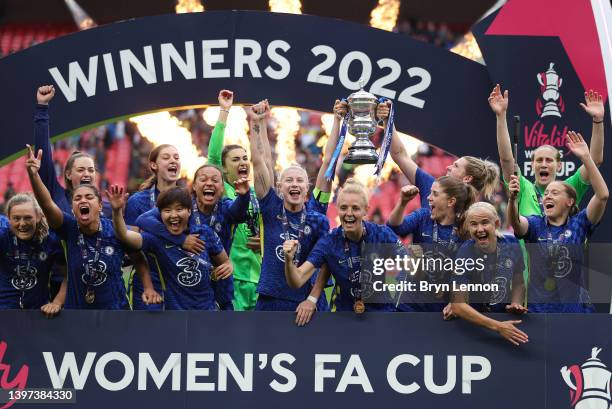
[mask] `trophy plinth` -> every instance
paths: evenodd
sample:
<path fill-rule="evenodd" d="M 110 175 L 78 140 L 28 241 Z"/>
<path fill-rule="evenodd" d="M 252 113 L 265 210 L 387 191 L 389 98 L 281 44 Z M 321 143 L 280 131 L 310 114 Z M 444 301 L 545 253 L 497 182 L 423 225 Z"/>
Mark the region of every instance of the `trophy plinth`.
<path fill-rule="evenodd" d="M 371 143 L 370 138 L 375 132 L 377 127 L 376 116 L 376 109 L 378 102 L 376 96 L 362 89 L 350 95 L 347 99 L 350 116 L 348 123 L 348 132 L 355 136 L 356 140 L 349 148 L 349 152 L 344 160 L 345 163 L 358 165 L 365 164 L 376 164 L 378 160 L 378 155 L 373 144 Z"/>

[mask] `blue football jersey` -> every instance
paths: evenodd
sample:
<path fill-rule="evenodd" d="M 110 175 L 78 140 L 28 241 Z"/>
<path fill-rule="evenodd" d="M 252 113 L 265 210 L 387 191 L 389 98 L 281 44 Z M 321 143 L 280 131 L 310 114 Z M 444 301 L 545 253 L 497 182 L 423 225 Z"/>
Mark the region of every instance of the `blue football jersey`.
<path fill-rule="evenodd" d="M 342 227 L 337 227 L 328 234 L 319 239 L 306 260 L 313 264 L 317 269 L 326 263 L 335 281 L 335 285 L 332 297 L 331 306 L 331 311 L 352 311 L 355 299 L 352 293 L 353 285 L 349 276 L 355 271 L 351 271 L 350 265 L 359 270 L 362 257 L 361 252 L 361 243 L 345 239 Z M 387 227 L 363 221 L 366 231 L 363 241 L 368 244 L 389 244 L 397 246 L 397 253 L 402 255 L 407 253 L 396 235 Z M 371 303 L 366 301 L 366 311 L 395 311 L 395 307 L 391 299 L 386 303 Z M 369 272 L 361 271 L 361 282 L 365 288 L 371 286 L 372 277 L 368 277 Z"/>
<path fill-rule="evenodd" d="M 147 233 L 142 233 L 143 243 L 142 250 L 153 258 L 160 273 L 160 278 L 165 288 L 164 295 L 165 310 L 216 310 L 213 285 L 211 279 L 211 275 L 213 268 L 212 257 L 222 252 L 223 247 L 216 233 L 207 226 L 203 225 L 193 230 L 206 244 L 206 250 L 198 255 L 186 251 L 169 241 L 161 239 L 157 236 Z"/>
<path fill-rule="evenodd" d="M 521 248 L 517 239 L 509 234 L 497 238 L 497 250 L 492 253 L 484 253 L 475 245 L 475 241 L 471 239 L 463 243 L 456 255 L 456 259 L 471 260 L 480 259 L 484 268 L 456 268 L 450 280 L 458 284 L 481 284 L 488 283 L 497 285 L 498 290 L 485 294 L 472 294 L 469 302 L 476 310 L 490 312 L 505 312 L 505 306 L 512 302 L 512 282 L 515 275 L 522 276 L 525 267 Z"/>
<path fill-rule="evenodd" d="M 306 299 L 311 290 L 312 286 L 309 282 L 299 289 L 291 289 L 287 284 L 284 271 L 284 254 L 282 249 L 285 238 L 283 227 L 283 201 L 274 190 L 270 189 L 266 196 L 260 200 L 260 204 L 262 219 L 263 253 L 262 268 L 258 288 L 258 292 L 267 296 L 296 302 L 300 302 Z M 288 234 L 291 239 L 298 239 L 302 229 L 302 235 L 296 256 L 300 263 L 304 261 L 318 240 L 329 232 L 329 223 L 326 217 L 322 214 L 304 209 L 305 219 L 302 227 L 302 212 L 295 212 L 285 211 L 288 222 Z"/>
<path fill-rule="evenodd" d="M 0 227 L 0 309 L 37 309 L 49 302 L 49 278 L 51 269 L 54 263 L 64 264 L 63 248 L 58 237 L 52 232 L 41 242 L 33 240 L 23 241 L 14 236 L 9 227 Z"/>
<path fill-rule="evenodd" d="M 70 309 L 128 309 L 127 296 L 121 269 L 125 249 L 115 235 L 111 220 L 104 218 L 100 219 L 100 230 L 92 235 L 86 235 L 81 233 L 74 215 L 63 212 L 63 225 L 56 232 L 60 238 L 66 242 L 66 247 L 68 278 L 68 285 L 65 308 Z M 95 300 L 91 303 L 87 303 L 85 295 L 88 291 L 93 291 Z M 83 250 L 85 249 L 86 257 L 84 257 Z M 82 236 L 83 243 L 79 242 Z M 96 262 L 96 252 L 98 256 Z"/>
<path fill-rule="evenodd" d="M 528 289 L 528 299 L 530 312 L 591 312 L 590 299 L 586 286 L 583 268 L 583 246 L 587 238 L 591 236 L 596 226 L 589 222 L 585 209 L 574 216 L 570 217 L 564 226 L 553 226 L 548 223 L 545 216 L 527 216 L 529 227 L 524 238 L 529 255 L 530 267 L 530 277 Z"/>

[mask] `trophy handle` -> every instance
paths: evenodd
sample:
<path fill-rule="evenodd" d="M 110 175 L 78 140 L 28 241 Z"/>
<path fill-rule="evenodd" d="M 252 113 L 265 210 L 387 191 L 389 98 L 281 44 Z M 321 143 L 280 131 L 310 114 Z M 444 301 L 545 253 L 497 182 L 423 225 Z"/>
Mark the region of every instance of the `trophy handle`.
<path fill-rule="evenodd" d="M 562 377 L 567 385 L 571 388 L 570 392 L 571 406 L 575 406 L 580 399 L 582 395 L 583 389 L 583 379 L 581 369 L 578 365 L 572 365 L 569 369 L 565 366 L 561 369 L 561 373 Z M 574 385 L 571 379 L 572 374 L 576 380 L 576 385 Z"/>
<path fill-rule="evenodd" d="M 542 73 L 537 73 L 536 76 L 538 82 L 541 86 L 545 86 L 545 85 L 542 79 Z"/>

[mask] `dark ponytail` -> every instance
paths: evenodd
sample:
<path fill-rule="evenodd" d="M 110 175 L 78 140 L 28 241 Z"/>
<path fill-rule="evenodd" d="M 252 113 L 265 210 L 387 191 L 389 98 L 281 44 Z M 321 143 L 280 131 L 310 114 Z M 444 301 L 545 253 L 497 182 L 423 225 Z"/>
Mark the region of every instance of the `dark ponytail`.
<path fill-rule="evenodd" d="M 456 225 L 459 226 L 460 235 L 464 236 L 465 233 L 463 228 L 465 220 L 465 215 L 466 211 L 476 200 L 478 194 L 476 190 L 472 185 L 465 183 L 458 179 L 450 176 L 443 176 L 437 179 L 437 182 L 441 189 L 449 198 L 453 196 L 456 200 L 453 210 L 455 214 Z"/>

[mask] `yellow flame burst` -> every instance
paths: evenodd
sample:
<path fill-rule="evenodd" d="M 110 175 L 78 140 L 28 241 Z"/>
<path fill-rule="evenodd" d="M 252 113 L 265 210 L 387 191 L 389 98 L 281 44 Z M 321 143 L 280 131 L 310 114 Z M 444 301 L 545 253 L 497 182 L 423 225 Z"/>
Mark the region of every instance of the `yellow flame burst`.
<path fill-rule="evenodd" d="M 378 5 L 371 11 L 370 26 L 388 31 L 392 31 L 396 25 L 400 9 L 400 0 L 378 0 Z"/>
<path fill-rule="evenodd" d="M 484 60 L 481 51 L 475 38 L 472 32 L 468 32 L 458 44 L 451 49 L 451 51 L 462 56 L 470 59 L 479 63 L 484 64 Z"/>
<path fill-rule="evenodd" d="M 279 172 L 286 168 L 292 163 L 296 162 L 295 141 L 295 137 L 300 128 L 300 116 L 297 109 L 284 107 L 276 107 L 271 109 L 271 114 L 273 121 L 273 126 L 276 131 L 277 139 L 275 149 L 277 156 L 275 169 Z"/>
<path fill-rule="evenodd" d="M 155 146 L 162 144 L 169 144 L 175 146 L 179 153 L 181 161 L 181 176 L 187 177 L 191 178 L 197 168 L 205 163 L 205 159 L 199 154 L 197 147 L 193 145 L 192 140 L 191 132 L 182 126 L 177 118 L 171 115 L 166 111 L 161 112 L 137 116 L 130 118 L 130 121 L 136 124 L 141 135 L 151 142 Z"/>
<path fill-rule="evenodd" d="M 200 0 L 178 0 L 174 10 L 178 14 L 196 12 L 204 12 L 204 7 Z"/>
<path fill-rule="evenodd" d="M 274 12 L 278 12 L 296 14 L 302 14 L 301 9 L 301 0 L 269 0 L 269 5 L 270 11 Z"/>

